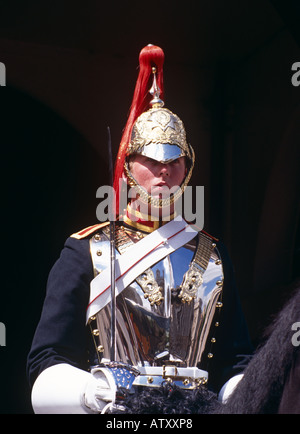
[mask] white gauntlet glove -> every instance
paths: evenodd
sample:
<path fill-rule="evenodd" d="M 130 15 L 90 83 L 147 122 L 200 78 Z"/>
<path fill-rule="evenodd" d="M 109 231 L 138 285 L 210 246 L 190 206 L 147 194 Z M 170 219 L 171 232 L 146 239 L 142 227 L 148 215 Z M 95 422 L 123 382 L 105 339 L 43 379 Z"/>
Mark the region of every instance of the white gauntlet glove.
<path fill-rule="evenodd" d="M 220 391 L 218 396 L 218 400 L 225 404 L 231 395 L 234 391 L 238 384 L 241 380 L 243 378 L 243 374 L 237 374 L 228 380 L 223 386 Z"/>
<path fill-rule="evenodd" d="M 112 375 L 108 368 L 94 368 L 91 373 L 82 370 L 68 364 L 62 363 L 50 367 L 41 372 L 34 383 L 32 391 L 32 405 L 35 413 L 40 414 L 81 414 L 100 413 L 106 410 L 105 407 L 110 407 L 111 403 L 115 403 L 116 385 Z"/>
<path fill-rule="evenodd" d="M 87 383 L 83 393 L 82 399 L 82 403 L 84 407 L 93 412 L 98 413 L 104 413 L 115 402 L 116 396 L 116 390 L 117 388 L 112 374 L 108 368 L 102 367 L 97 367 L 91 370 L 91 375 Z"/>

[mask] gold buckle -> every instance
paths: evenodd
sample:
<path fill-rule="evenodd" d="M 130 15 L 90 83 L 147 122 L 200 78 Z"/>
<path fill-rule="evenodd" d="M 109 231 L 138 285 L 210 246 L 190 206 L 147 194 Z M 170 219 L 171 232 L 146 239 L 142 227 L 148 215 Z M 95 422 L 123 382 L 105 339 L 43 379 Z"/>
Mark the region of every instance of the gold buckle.
<path fill-rule="evenodd" d="M 162 378 L 168 380 L 172 380 L 172 378 L 176 378 L 178 374 L 178 371 L 176 366 L 172 365 L 163 365 L 162 368 Z M 174 368 L 175 370 L 175 371 L 174 375 L 168 375 L 167 377 L 166 373 L 166 369 L 167 367 Z"/>

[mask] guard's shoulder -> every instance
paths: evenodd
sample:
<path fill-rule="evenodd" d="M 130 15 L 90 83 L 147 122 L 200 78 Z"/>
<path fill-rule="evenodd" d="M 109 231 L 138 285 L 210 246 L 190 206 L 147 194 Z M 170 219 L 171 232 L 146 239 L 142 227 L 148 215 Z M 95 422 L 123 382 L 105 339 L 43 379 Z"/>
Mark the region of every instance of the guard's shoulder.
<path fill-rule="evenodd" d="M 216 242 L 217 242 L 220 240 L 216 238 L 211 235 L 205 231 L 203 230 L 199 231 L 208 237 L 212 240 Z"/>
<path fill-rule="evenodd" d="M 103 228 L 108 225 L 109 225 L 109 222 L 106 222 L 94 225 L 93 225 L 79 231 L 80 232 L 73 233 L 70 237 L 78 239 L 83 239 L 93 234 L 97 231 Z"/>

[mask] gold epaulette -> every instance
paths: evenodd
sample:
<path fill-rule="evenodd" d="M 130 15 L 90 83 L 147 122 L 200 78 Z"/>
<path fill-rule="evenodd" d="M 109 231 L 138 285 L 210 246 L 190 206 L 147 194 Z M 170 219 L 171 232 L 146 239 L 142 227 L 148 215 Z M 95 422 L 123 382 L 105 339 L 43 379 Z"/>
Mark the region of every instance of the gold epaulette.
<path fill-rule="evenodd" d="M 108 223 L 110 222 L 103 222 L 105 223 L 95 224 L 97 225 L 90 226 L 78 232 L 71 235 L 71 237 L 78 239 L 82 239 L 87 237 L 92 234 L 98 230 L 103 228 L 110 224 Z"/>

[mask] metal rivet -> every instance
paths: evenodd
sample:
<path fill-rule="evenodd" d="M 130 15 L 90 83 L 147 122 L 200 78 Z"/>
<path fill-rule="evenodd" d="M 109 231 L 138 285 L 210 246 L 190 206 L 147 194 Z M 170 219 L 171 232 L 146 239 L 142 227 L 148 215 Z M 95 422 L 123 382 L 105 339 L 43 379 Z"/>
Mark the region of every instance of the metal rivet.
<path fill-rule="evenodd" d="M 96 256 L 101 256 L 102 255 L 102 251 L 101 250 L 97 250 L 96 254 L 98 255 Z"/>
<path fill-rule="evenodd" d="M 222 280 L 218 280 L 216 283 L 216 285 L 220 287 L 221 286 L 223 285 L 223 281 Z"/>
<path fill-rule="evenodd" d="M 219 326 L 219 322 L 216 322 L 215 325 L 215 327 L 218 327 Z"/>
<path fill-rule="evenodd" d="M 209 358 L 213 358 L 213 354 L 212 353 L 208 353 L 207 357 Z"/>
<path fill-rule="evenodd" d="M 94 237 L 95 241 L 99 241 L 101 239 L 101 235 L 97 233 L 97 235 L 96 233 Z"/>
<path fill-rule="evenodd" d="M 94 336 L 99 336 L 99 330 L 98 329 L 94 329 L 92 332 Z"/>
<path fill-rule="evenodd" d="M 212 343 L 215 343 L 216 342 L 216 338 L 212 337 L 211 340 Z"/>
<path fill-rule="evenodd" d="M 195 382 L 197 385 L 205 385 L 208 381 L 208 379 L 204 377 L 203 377 L 196 379 Z"/>
<path fill-rule="evenodd" d="M 216 247 L 216 243 L 212 243 L 212 247 L 215 248 Z"/>
<path fill-rule="evenodd" d="M 184 379 L 182 383 L 184 383 L 182 384 L 186 386 L 190 383 L 189 379 Z"/>
<path fill-rule="evenodd" d="M 104 346 L 103 345 L 99 345 L 97 348 L 98 352 L 100 353 L 104 352 Z"/>
<path fill-rule="evenodd" d="M 153 381 L 153 377 L 149 376 L 147 379 L 147 381 L 149 384 L 153 383 L 154 379 Z"/>
<path fill-rule="evenodd" d="M 219 259 L 215 261 L 216 266 L 217 265 L 219 265 L 223 262 Z"/>
<path fill-rule="evenodd" d="M 223 303 L 221 302 L 217 302 L 216 305 L 216 307 L 221 308 L 223 305 Z"/>

